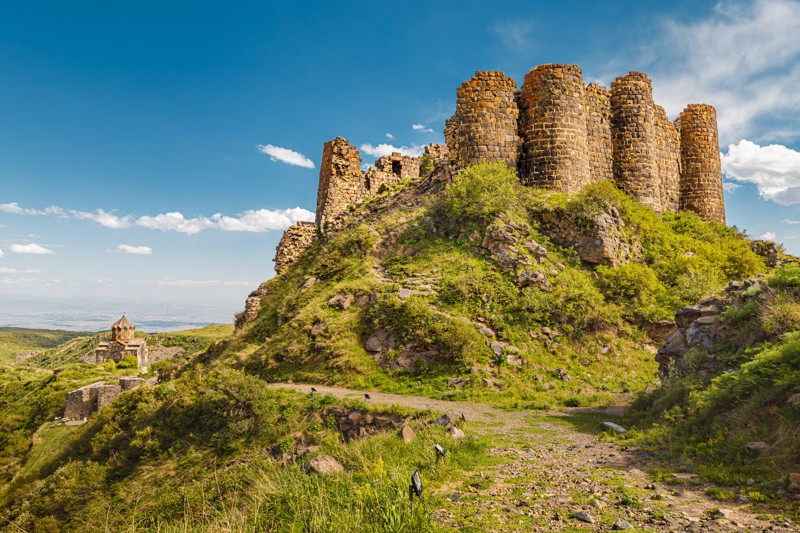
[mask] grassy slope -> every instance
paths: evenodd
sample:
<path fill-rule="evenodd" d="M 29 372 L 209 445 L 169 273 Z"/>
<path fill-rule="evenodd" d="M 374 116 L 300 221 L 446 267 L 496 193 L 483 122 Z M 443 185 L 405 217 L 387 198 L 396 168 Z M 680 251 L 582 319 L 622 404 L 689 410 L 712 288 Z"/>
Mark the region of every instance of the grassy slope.
<path fill-rule="evenodd" d="M 418 466 L 433 483 L 460 478 L 486 460 L 479 445 L 467 440 L 454 448 L 445 472 L 435 469 L 430 444 L 443 437 L 441 428 L 427 428 L 410 450 L 386 435 L 344 445 L 334 430 L 312 416 L 325 401 L 264 388 L 260 378 L 305 380 L 485 401 L 512 408 L 611 402 L 617 393 L 641 389 L 654 380 L 655 365 L 638 325 L 644 317 L 659 318 L 732 280 L 764 269 L 738 232 L 685 215 L 655 215 L 603 183 L 574 198 L 520 188 L 504 166 L 483 165 L 469 171 L 446 190 L 439 188 L 420 205 L 386 211 L 314 245 L 292 269 L 269 282 L 259 318 L 229 340 L 212 343 L 204 353 L 159 368 L 172 380 L 125 395 L 74 433 L 46 427 L 40 434 L 47 449 L 30 454 L 27 466 L 24 457 L 32 432 L 56 412 L 70 372 L 102 371 L 70 364 L 57 375 L 29 368 L 32 375 L 7 377 L 29 392 L 0 398 L 0 412 L 8 415 L 23 406 L 30 411 L 23 421 L 11 420 L 18 429 L 17 451 L 9 448 L 7 474 L 25 469 L 1 500 L 3 516 L 25 529 L 108 527 L 112 529 L 165 527 L 169 530 L 217 529 L 228 526 L 296 530 L 428 530 L 435 527 L 429 515 L 414 514 L 397 494 L 405 494 L 408 471 Z M 539 228 L 540 213 L 556 209 L 582 220 L 614 207 L 625 220 L 625 237 L 642 243 L 642 261 L 632 266 L 593 270 L 581 264 L 573 251 L 556 246 Z M 551 289 L 518 288 L 512 275 L 475 251 L 485 228 L 499 218 L 527 225 L 534 239 L 548 249 L 548 262 L 534 267 L 547 276 Z M 439 360 L 411 371 L 393 373 L 381 368 L 363 346 L 371 331 L 389 327 L 399 340 L 393 358 L 405 344 L 437 351 Z M 290 449 L 305 439 L 343 461 L 353 475 L 338 480 L 305 476 L 296 465 L 283 467 L 266 458 L 271 447 Z M 495 359 L 477 325 L 489 324 L 503 341 L 517 345 L 522 366 Z M 438 276 L 436 294 L 399 300 L 398 288 L 422 274 Z M 328 305 L 328 299 L 342 292 L 365 298 L 358 304 L 342 310 Z M 461 389 L 447 387 L 448 379 L 459 375 L 471 381 Z M 558 332 L 551 345 L 540 335 L 544 326 Z M 38 397 L 52 398 L 53 403 L 32 409 Z M 311 289 L 300 288 L 311 275 L 319 280 Z M 572 380 L 561 380 L 556 369 L 565 368 Z M 324 322 L 321 334 L 312 335 L 311 328 Z"/>
<path fill-rule="evenodd" d="M 10 327 L 0 327 L 0 367 L 15 363 L 15 358 L 18 353 L 33 352 L 40 352 L 62 344 L 73 338 L 86 335 L 86 333 L 60 330 L 33 329 Z"/>

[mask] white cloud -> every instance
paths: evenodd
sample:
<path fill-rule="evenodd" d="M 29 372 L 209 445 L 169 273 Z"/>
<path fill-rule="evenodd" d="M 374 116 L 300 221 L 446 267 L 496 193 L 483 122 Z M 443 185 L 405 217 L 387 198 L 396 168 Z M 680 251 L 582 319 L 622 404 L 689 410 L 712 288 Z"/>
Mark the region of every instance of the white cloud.
<path fill-rule="evenodd" d="M 12 244 L 9 248 L 11 252 L 18 254 L 46 255 L 51 255 L 55 254 L 55 252 L 38 244 L 34 243 L 28 244 Z"/>
<path fill-rule="evenodd" d="M 412 129 L 416 131 L 419 131 L 425 133 L 434 133 L 433 129 L 430 128 L 423 124 L 414 123 L 416 124 L 412 124 Z"/>
<path fill-rule="evenodd" d="M 101 226 L 113 229 L 120 229 L 129 228 L 132 222 L 132 218 L 130 215 L 119 217 L 111 213 L 108 213 L 101 209 L 94 212 L 89 212 L 70 210 L 69 214 L 77 219 L 92 221 L 101 225 Z"/>
<path fill-rule="evenodd" d="M 497 37 L 504 46 L 513 51 L 528 51 L 532 43 L 533 23 L 530 21 L 510 21 L 493 24 L 488 30 Z"/>
<path fill-rule="evenodd" d="M 291 165 L 298 166 L 311 169 L 315 168 L 314 163 L 304 155 L 289 149 L 268 144 L 266 145 L 257 145 L 257 149 L 262 153 L 269 155 L 272 161 L 281 162 Z"/>
<path fill-rule="evenodd" d="M 184 279 L 162 278 L 154 281 L 157 286 L 174 287 L 189 287 L 212 286 L 241 287 L 250 287 L 257 282 L 247 281 L 219 280 L 196 280 Z"/>
<path fill-rule="evenodd" d="M 753 0 L 747 3 L 720 2 L 712 15 L 700 21 L 669 20 L 664 24 L 662 38 L 656 38 L 645 52 L 655 59 L 652 70 L 655 100 L 666 108 L 673 118 L 690 102 L 704 102 L 717 106 L 721 142 L 725 144 L 744 138 L 777 139 L 772 132 L 766 130 L 759 136 L 757 122 L 766 118 L 781 119 L 789 126 L 781 133 L 787 138 L 800 136 L 800 123 L 797 119 L 800 106 L 800 42 L 800 2 L 788 0 Z"/>
<path fill-rule="evenodd" d="M 386 133 L 385 135 L 387 139 L 394 139 L 394 135 L 390 133 Z"/>
<path fill-rule="evenodd" d="M 722 154 L 721 161 L 723 173 L 730 179 L 755 184 L 759 195 L 763 198 L 781 205 L 789 205 L 800 203 L 800 153 L 781 145 L 760 146 L 748 140 L 743 140 L 738 143 L 729 146 L 727 154 Z"/>
<path fill-rule="evenodd" d="M 407 146 L 396 147 L 390 144 L 382 143 L 374 147 L 372 144 L 364 144 L 360 146 L 360 150 L 365 153 L 376 158 L 379 158 L 397 152 L 403 155 L 416 157 L 421 156 L 424 152 L 424 147 L 414 144 Z"/>
<path fill-rule="evenodd" d="M 35 210 L 31 209 L 25 209 L 19 206 L 17 202 L 8 203 L 0 204 L 0 211 L 7 213 L 16 214 L 27 214 L 31 215 L 35 214 L 39 214 L 39 212 Z"/>
<path fill-rule="evenodd" d="M 775 241 L 777 237 L 776 233 L 771 231 L 768 231 L 758 237 L 759 240 L 762 240 Z"/>
<path fill-rule="evenodd" d="M 259 209 L 246 211 L 238 216 L 230 216 L 217 213 L 209 217 L 201 216 L 187 218 L 179 211 L 136 217 L 129 215 L 119 216 L 101 209 L 91 212 L 65 209 L 55 206 L 51 206 L 42 211 L 22 208 L 16 203 L 1 205 L 12 206 L 8 212 L 32 215 L 48 215 L 90 221 L 110 229 L 123 229 L 136 226 L 164 231 L 173 231 L 191 235 L 206 230 L 214 229 L 222 231 L 263 232 L 271 230 L 283 230 L 299 221 L 314 221 L 315 213 L 299 207 L 276 210 Z"/>
<path fill-rule="evenodd" d="M 723 182 L 722 186 L 724 191 L 729 193 L 733 193 L 735 190 L 739 189 L 742 185 L 734 182 L 726 181 L 727 182 Z"/>
<path fill-rule="evenodd" d="M 4 255 L 4 253 L 2 249 L 0 249 L 0 257 L 3 257 Z"/>
<path fill-rule="evenodd" d="M 22 270 L 11 268 L 0 267 L 0 274 L 39 274 L 43 271 L 36 269 L 30 269 Z"/>
<path fill-rule="evenodd" d="M 179 212 L 171 212 L 152 216 L 143 216 L 136 220 L 136 225 L 150 229 L 155 229 L 163 231 L 174 231 L 191 235 L 214 227 L 214 222 L 207 218 L 202 216 L 189 219 L 185 218 L 183 214 Z"/>
<path fill-rule="evenodd" d="M 107 250 L 108 252 L 115 253 L 122 253 L 138 255 L 152 255 L 152 248 L 145 246 L 133 246 L 125 244 L 119 244 L 116 248 Z"/>
<path fill-rule="evenodd" d="M 786 225 L 796 225 L 800 224 L 800 220 L 796 220 L 785 218 L 787 219 L 782 219 L 782 221 L 781 222 Z"/>

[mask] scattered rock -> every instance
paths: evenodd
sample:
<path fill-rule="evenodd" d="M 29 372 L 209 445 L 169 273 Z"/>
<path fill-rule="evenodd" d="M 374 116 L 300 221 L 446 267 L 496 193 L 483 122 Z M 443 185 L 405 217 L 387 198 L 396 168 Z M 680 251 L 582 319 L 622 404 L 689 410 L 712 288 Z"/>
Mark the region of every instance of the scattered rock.
<path fill-rule="evenodd" d="M 448 429 L 448 433 L 452 436 L 451 437 L 458 439 L 459 438 L 463 438 L 466 436 L 464 432 L 460 429 L 454 426 L 452 426 Z"/>
<path fill-rule="evenodd" d="M 557 367 L 556 372 L 563 381 L 568 382 L 572 379 L 568 374 L 566 370 L 562 368 L 558 368 Z"/>
<path fill-rule="evenodd" d="M 449 387 L 453 387 L 458 388 L 464 386 L 467 382 L 467 380 L 463 378 L 459 377 L 453 377 L 448 380 L 447 386 Z"/>
<path fill-rule="evenodd" d="M 408 423 L 403 425 L 398 434 L 401 439 L 406 443 L 410 443 L 415 440 L 416 436 L 413 430 Z"/>
<path fill-rule="evenodd" d="M 305 466 L 306 470 L 325 475 L 340 473 L 344 471 L 344 467 L 332 457 L 327 455 L 319 455 L 308 462 Z"/>
<path fill-rule="evenodd" d="M 750 455 L 754 457 L 758 457 L 765 453 L 769 449 L 769 445 L 765 442 L 761 441 L 747 442 L 744 447 L 746 452 Z"/>
<path fill-rule="evenodd" d="M 327 325 L 327 323 L 323 321 L 319 321 L 321 322 L 315 322 L 312 326 L 310 333 L 311 335 L 315 337 L 323 333 L 324 332 Z"/>
<path fill-rule="evenodd" d="M 449 427 L 453 426 L 458 420 L 458 417 L 454 414 L 444 414 L 436 420 L 435 424 L 437 425 Z"/>
<path fill-rule="evenodd" d="M 304 291 L 307 290 L 311 288 L 315 285 L 318 280 L 314 277 L 309 277 L 304 283 L 300 289 Z"/>
<path fill-rule="evenodd" d="M 331 298 L 328 302 L 329 306 L 338 308 L 344 310 L 348 309 L 353 303 L 355 299 L 354 295 L 350 294 L 346 294 L 340 293 Z"/>
<path fill-rule="evenodd" d="M 634 529 L 634 525 L 629 522 L 625 520 L 620 520 L 616 522 L 615 522 L 613 526 L 613 530 L 617 530 Z"/>
<path fill-rule="evenodd" d="M 497 342 L 490 342 L 488 344 L 491 350 L 498 356 L 503 354 L 503 345 Z"/>
<path fill-rule="evenodd" d="M 481 326 L 478 330 L 479 333 L 487 337 L 494 337 L 495 333 L 494 331 L 489 328 L 485 326 Z"/>
<path fill-rule="evenodd" d="M 615 423 L 607 421 L 605 421 L 600 424 L 604 429 L 609 430 L 622 434 L 628 432 L 625 428 Z"/>
<path fill-rule="evenodd" d="M 411 296 L 412 295 L 412 291 L 411 289 L 403 288 L 398 292 L 398 296 L 401 300 L 405 300 Z"/>
<path fill-rule="evenodd" d="M 570 514 L 569 517 L 580 521 L 592 524 L 596 522 L 593 516 L 587 512 L 583 511 L 581 511 Z"/>

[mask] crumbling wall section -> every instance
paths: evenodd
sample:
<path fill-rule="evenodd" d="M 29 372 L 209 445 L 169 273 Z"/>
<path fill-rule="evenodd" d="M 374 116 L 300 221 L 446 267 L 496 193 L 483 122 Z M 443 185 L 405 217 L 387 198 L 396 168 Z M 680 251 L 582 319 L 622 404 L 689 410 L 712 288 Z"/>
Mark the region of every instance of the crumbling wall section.
<path fill-rule="evenodd" d="M 681 166 L 680 143 L 680 135 L 676 127 L 669 119 L 664 108 L 655 104 L 654 122 L 656 138 L 656 162 L 659 179 L 660 203 L 662 211 L 678 212 L 680 205 L 680 170 Z"/>
<path fill-rule="evenodd" d="M 613 180 L 613 149 L 611 127 L 611 110 L 610 97 L 608 89 L 595 83 L 591 83 L 586 88 L 585 93 L 588 143 L 589 149 L 589 159 L 590 181 L 595 182 L 601 180 Z"/>
<path fill-rule="evenodd" d="M 462 167 L 484 161 L 504 161 L 510 168 L 516 168 L 519 156 L 520 141 L 517 132 L 519 112 L 514 96 L 517 85 L 513 79 L 505 76 L 503 72 L 489 71 L 478 71 L 471 80 L 463 82 L 461 87 L 457 89 L 456 112 L 445 124 L 445 138 L 451 160 L 458 166 Z"/>
<path fill-rule="evenodd" d="M 639 72 L 631 72 L 627 75 L 617 78 L 611 89 L 612 134 L 614 169 L 614 177 L 619 187 L 629 194 L 635 197 L 643 204 L 659 212 L 663 211 L 661 190 L 657 162 L 657 146 L 655 128 L 655 106 L 653 101 L 651 81 L 647 75 Z"/>
<path fill-rule="evenodd" d="M 714 220 L 725 224 L 725 214 L 716 112 L 714 106 L 703 104 L 690 104 L 681 114 L 679 119 L 682 173 L 680 181 L 681 196 L 680 201 L 680 209 L 693 211 L 705 220 Z"/>
<path fill-rule="evenodd" d="M 570 192 L 577 192 L 590 182 L 589 149 L 583 78 L 581 69 L 576 65 L 550 64 L 537 67 L 527 74 L 517 98 L 520 111 L 519 130 L 522 141 L 522 150 L 519 167 L 520 177 L 524 184 L 549 189 Z"/>
<path fill-rule="evenodd" d="M 420 176 L 420 158 L 402 155 L 399 153 L 395 152 L 377 159 L 374 164 L 367 172 L 366 177 L 368 189 L 371 195 L 377 194 L 392 186 L 400 183 L 404 180 L 408 180 L 417 181 Z"/>
<path fill-rule="evenodd" d="M 277 274 L 281 274 L 298 260 L 301 255 L 312 245 L 316 237 L 316 225 L 310 222 L 300 221 L 289 227 L 284 233 L 276 249 L 276 254 L 273 260 L 275 264 L 274 268 Z"/>
<path fill-rule="evenodd" d="M 341 213 L 345 211 L 349 205 L 358 203 L 368 195 L 366 179 L 361 169 L 361 157 L 359 151 L 345 139 L 340 136 L 324 144 L 322 159 L 320 166 L 319 184 L 317 197 L 316 226 L 323 232 L 330 223 L 335 221 Z"/>

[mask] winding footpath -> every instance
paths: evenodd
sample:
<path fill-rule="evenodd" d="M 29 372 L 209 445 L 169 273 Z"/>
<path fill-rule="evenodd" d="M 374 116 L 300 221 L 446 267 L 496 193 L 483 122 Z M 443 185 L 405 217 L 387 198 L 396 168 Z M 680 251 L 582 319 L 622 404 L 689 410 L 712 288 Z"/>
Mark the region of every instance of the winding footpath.
<path fill-rule="evenodd" d="M 647 471 L 670 470 L 667 464 L 647 452 L 599 439 L 595 432 L 600 421 L 577 415 L 581 410 L 571 409 L 561 412 L 506 411 L 471 402 L 456 402 L 319 385 L 313 385 L 319 394 L 330 394 L 339 398 L 362 398 L 369 393 L 371 403 L 392 405 L 462 415 L 466 418 L 465 431 L 478 437 L 490 435 L 495 446 L 489 450 L 498 462 L 463 482 L 438 488 L 436 492 L 446 497 L 447 505 L 433 511 L 434 517 L 442 526 L 469 531 L 607 531 L 615 529 L 661 532 L 800 532 L 800 524 L 771 515 L 768 511 L 747 503 L 722 503 L 709 498 L 705 491 L 714 485 L 690 473 L 665 476 L 669 483 L 655 480 Z M 270 383 L 270 387 L 287 388 L 310 394 L 311 384 Z M 610 409 L 603 415 L 612 421 L 620 409 Z"/>

